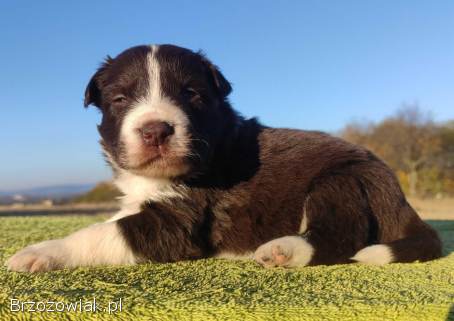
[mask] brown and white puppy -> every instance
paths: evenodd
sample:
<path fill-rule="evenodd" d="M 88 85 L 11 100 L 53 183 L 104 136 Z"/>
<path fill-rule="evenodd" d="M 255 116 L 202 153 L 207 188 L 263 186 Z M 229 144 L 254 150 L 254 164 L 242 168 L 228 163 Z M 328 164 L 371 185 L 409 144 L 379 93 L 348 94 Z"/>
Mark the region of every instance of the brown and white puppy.
<path fill-rule="evenodd" d="M 148 261 L 167 262 L 213 257 L 253 259 L 265 267 L 281 266 L 286 267 L 357 262 L 375 264 L 432 260 L 441 256 L 441 244 L 436 232 L 423 222 L 407 202 L 394 175 L 386 165 L 366 149 L 320 132 L 270 128 L 259 124 L 255 119 L 245 120 L 233 110 L 227 99 L 232 87 L 217 68 L 200 53 L 170 45 L 132 47 L 113 59 L 109 57 L 89 82 L 85 95 L 85 106 L 92 104 L 98 107 L 103 115 L 99 130 L 105 155 L 113 169 L 117 185 L 123 193 L 121 211 L 108 221 L 85 228 L 62 239 L 48 241 L 27 247 L 10 258 L 7 265 L 10 270 L 34 272 L 81 266 L 134 264 Z"/>

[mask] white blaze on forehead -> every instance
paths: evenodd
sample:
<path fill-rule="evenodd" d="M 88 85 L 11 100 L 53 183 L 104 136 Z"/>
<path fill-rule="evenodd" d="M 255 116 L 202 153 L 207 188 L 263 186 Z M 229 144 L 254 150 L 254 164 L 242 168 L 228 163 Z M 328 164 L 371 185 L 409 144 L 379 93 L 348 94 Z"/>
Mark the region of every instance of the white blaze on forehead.
<path fill-rule="evenodd" d="M 148 56 L 147 64 L 148 68 L 149 85 L 149 91 L 148 93 L 150 101 L 157 101 L 162 97 L 161 91 L 160 72 L 160 68 L 158 60 L 156 59 L 156 55 L 160 47 L 156 45 L 151 45 L 151 51 Z"/>
<path fill-rule="evenodd" d="M 174 127 L 174 133 L 168 144 L 169 150 L 177 154 L 186 154 L 188 141 L 187 134 L 187 128 L 189 121 L 187 117 L 179 107 L 172 101 L 171 97 L 166 97 L 162 91 L 160 72 L 160 65 L 156 55 L 160 46 L 151 46 L 151 50 L 147 57 L 147 68 L 149 85 L 146 95 L 140 99 L 135 105 L 130 108 L 123 121 L 121 129 L 120 137 L 125 149 L 125 160 L 128 165 L 132 167 L 141 165 L 146 159 L 145 147 L 140 134 L 140 130 L 147 122 L 158 121 L 166 122 Z"/>

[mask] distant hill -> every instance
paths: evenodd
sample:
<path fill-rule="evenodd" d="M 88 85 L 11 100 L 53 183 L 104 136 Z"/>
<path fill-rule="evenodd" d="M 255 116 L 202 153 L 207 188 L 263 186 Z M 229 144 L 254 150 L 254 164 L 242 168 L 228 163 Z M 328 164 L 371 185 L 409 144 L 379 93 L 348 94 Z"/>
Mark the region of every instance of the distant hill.
<path fill-rule="evenodd" d="M 95 186 L 95 184 L 69 184 L 65 185 L 60 185 L 46 186 L 27 189 L 7 190 L 0 190 L 0 204 L 6 204 L 18 202 L 28 203 L 35 202 L 45 199 L 59 200 L 64 199 L 68 199 L 73 198 L 78 195 L 84 194 Z"/>
<path fill-rule="evenodd" d="M 121 195 L 120 191 L 110 182 L 100 182 L 90 190 L 84 194 L 76 197 L 71 202 L 80 203 L 99 203 L 112 202 L 116 201 L 117 197 Z"/>

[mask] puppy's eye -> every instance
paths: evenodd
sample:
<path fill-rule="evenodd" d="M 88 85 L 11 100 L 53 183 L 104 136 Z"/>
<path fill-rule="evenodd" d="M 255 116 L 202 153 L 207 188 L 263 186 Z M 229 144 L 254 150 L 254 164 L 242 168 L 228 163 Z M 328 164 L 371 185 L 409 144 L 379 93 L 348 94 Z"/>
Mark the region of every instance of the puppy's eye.
<path fill-rule="evenodd" d="M 116 95 L 112 100 L 113 103 L 116 104 L 122 104 L 126 102 L 127 100 L 126 96 L 122 95 Z"/>
<path fill-rule="evenodd" d="M 200 95 L 194 88 L 190 87 L 186 87 L 185 89 L 184 87 L 181 93 L 184 98 L 190 100 L 194 100 L 200 98 Z"/>

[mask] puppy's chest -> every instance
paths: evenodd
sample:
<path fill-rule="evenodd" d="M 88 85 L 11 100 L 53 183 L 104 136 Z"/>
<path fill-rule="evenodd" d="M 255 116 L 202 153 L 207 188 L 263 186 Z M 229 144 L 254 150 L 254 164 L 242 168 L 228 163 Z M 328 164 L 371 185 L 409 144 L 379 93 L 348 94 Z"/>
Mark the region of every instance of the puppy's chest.
<path fill-rule="evenodd" d="M 187 228 L 190 221 L 193 236 L 197 235 L 199 239 L 208 242 L 207 246 L 215 251 L 224 249 L 235 251 L 249 250 L 263 240 L 258 235 L 268 238 L 272 225 L 279 227 L 279 223 L 273 220 L 272 199 L 253 197 L 248 188 L 236 188 L 229 190 L 219 190 L 207 188 L 195 188 L 184 185 L 171 184 L 161 181 L 150 180 L 139 178 L 128 179 L 115 182 L 125 195 L 121 198 L 122 210 L 110 220 L 116 220 L 123 217 L 140 213 L 144 207 L 148 207 L 147 215 L 153 215 L 153 208 L 158 208 L 160 215 L 171 216 L 176 229 L 181 225 Z"/>
<path fill-rule="evenodd" d="M 153 202 L 159 203 L 164 202 L 168 203 L 174 200 L 182 199 L 186 197 L 185 188 L 177 186 L 166 180 L 151 179 L 131 174 L 127 172 L 121 172 L 115 180 L 114 183 L 121 192 L 122 192 L 123 196 L 119 197 L 121 208 L 119 212 L 115 216 L 110 219 L 110 221 L 116 220 L 126 216 L 137 214 L 141 212 L 143 206 L 148 203 Z"/>

